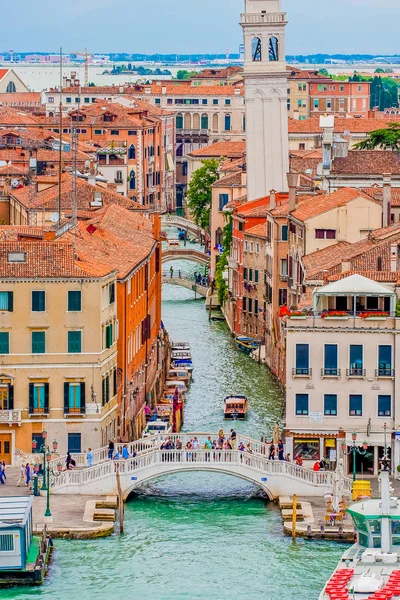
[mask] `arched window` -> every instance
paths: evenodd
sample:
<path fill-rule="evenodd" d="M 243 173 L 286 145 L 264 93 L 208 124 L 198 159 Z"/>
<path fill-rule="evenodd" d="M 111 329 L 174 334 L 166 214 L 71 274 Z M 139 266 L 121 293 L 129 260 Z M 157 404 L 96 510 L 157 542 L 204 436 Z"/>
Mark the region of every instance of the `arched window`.
<path fill-rule="evenodd" d="M 128 158 L 129 160 L 133 160 L 136 159 L 136 149 L 134 144 L 133 144 L 129 147 L 128 154 Z"/>
<path fill-rule="evenodd" d="M 223 233 L 221 228 L 220 227 L 216 230 L 215 235 L 215 246 L 219 246 L 222 245 L 222 241 Z"/>
<path fill-rule="evenodd" d="M 130 190 L 135 190 L 136 188 L 136 176 L 134 171 L 133 170 L 130 172 L 129 185 Z"/>
<path fill-rule="evenodd" d="M 12 81 L 10 81 L 7 86 L 6 91 L 6 93 L 16 93 L 16 87 L 14 82 Z"/>
<path fill-rule="evenodd" d="M 209 125 L 209 121 L 208 116 L 207 114 L 203 114 L 201 117 L 201 129 L 204 130 L 208 130 Z"/>
<path fill-rule="evenodd" d="M 193 116 L 193 129 L 200 129 L 200 118 L 199 114 L 195 113 Z"/>
<path fill-rule="evenodd" d="M 279 42 L 277 37 L 271 37 L 269 41 L 269 60 L 272 61 L 278 61 L 279 59 Z"/>
<path fill-rule="evenodd" d="M 183 129 L 183 116 L 180 114 L 179 113 L 176 117 L 176 128 L 179 129 Z"/>
<path fill-rule="evenodd" d="M 224 127 L 225 131 L 230 131 L 231 129 L 231 117 L 228 113 L 227 115 L 226 113 L 224 123 Z"/>
<path fill-rule="evenodd" d="M 214 115 L 213 113 L 213 131 L 216 132 L 219 130 L 219 116 L 216 112 Z"/>
<path fill-rule="evenodd" d="M 260 38 L 259 37 L 255 37 L 252 42 L 252 57 L 253 61 L 261 61 L 262 59 L 262 43 Z"/>

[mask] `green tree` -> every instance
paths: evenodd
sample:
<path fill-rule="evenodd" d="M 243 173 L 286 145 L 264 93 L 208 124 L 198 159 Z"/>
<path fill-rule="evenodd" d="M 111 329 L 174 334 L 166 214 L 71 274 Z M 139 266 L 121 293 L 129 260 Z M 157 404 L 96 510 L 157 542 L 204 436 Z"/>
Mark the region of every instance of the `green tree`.
<path fill-rule="evenodd" d="M 196 224 L 201 227 L 206 229 L 209 228 L 212 192 L 211 187 L 218 179 L 219 160 L 215 159 L 202 160 L 202 166 L 194 172 L 188 187 L 187 198 L 187 204 Z"/>
<path fill-rule="evenodd" d="M 355 145 L 355 148 L 362 150 L 369 150 L 378 149 L 398 151 L 400 150 L 400 123 L 394 122 L 388 124 L 387 128 L 376 130 L 370 133 L 366 139 Z"/>
<path fill-rule="evenodd" d="M 224 305 L 228 295 L 228 289 L 226 281 L 224 277 L 224 273 L 228 265 L 228 259 L 230 252 L 230 248 L 232 240 L 232 222 L 230 217 L 228 222 L 223 229 L 223 234 L 222 243 L 223 251 L 217 263 L 215 273 L 215 279 L 217 288 L 218 300 L 221 307 Z"/>
<path fill-rule="evenodd" d="M 329 77 L 329 73 L 327 69 L 326 68 L 323 68 L 319 69 L 318 73 L 321 75 Z"/>

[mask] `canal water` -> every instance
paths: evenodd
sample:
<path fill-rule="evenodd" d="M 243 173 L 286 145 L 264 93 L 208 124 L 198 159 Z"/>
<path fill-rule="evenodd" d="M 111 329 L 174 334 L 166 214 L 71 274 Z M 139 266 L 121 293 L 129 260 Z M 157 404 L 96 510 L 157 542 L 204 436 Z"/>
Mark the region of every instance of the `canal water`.
<path fill-rule="evenodd" d="M 250 600 L 317 600 L 320 591 L 336 565 L 344 549 L 343 545 L 325 542 L 292 541 L 283 536 L 280 514 L 274 504 L 266 504 L 253 486 L 231 477 L 212 473 L 184 473 L 152 482 L 130 499 L 127 505 L 124 535 L 91 541 L 55 541 L 55 551 L 50 573 L 42 587 L 36 589 L 0 590 L 0 599 L 29 600 L 36 598 L 47 600 L 69 600 L 77 596 L 82 600 L 215 600 L 245 599 Z M 256 363 L 236 350 L 225 324 L 221 322 L 209 322 L 202 300 L 195 300 L 189 290 L 164 285 L 163 318 L 173 340 L 190 341 L 195 365 L 194 379 L 187 397 L 185 420 L 185 431 L 217 431 L 221 426 L 230 427 L 222 421 L 223 397 L 230 393 L 243 393 L 249 396 L 249 416 L 246 422 L 235 424 L 237 432 L 257 437 L 270 434 L 275 423 L 282 420 L 283 394 L 264 366 Z"/>

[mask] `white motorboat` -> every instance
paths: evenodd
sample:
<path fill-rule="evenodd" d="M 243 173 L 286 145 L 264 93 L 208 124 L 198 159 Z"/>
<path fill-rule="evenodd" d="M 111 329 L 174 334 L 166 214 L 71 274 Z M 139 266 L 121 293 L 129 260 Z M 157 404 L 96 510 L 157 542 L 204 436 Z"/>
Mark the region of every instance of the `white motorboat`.
<path fill-rule="evenodd" d="M 172 341 L 171 344 L 171 349 L 174 351 L 190 351 L 191 347 L 189 343 L 188 342 L 184 342 Z"/>

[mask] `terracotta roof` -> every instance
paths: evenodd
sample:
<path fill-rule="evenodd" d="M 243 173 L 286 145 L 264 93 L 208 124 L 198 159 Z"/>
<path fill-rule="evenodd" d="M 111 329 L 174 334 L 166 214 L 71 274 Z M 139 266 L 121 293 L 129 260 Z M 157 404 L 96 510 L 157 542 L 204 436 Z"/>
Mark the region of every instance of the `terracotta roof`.
<path fill-rule="evenodd" d="M 1 166 L 0 169 L 0 175 L 4 176 L 11 175 L 27 175 L 27 169 L 21 166 L 13 164 L 6 164 L 8 165 Z"/>
<path fill-rule="evenodd" d="M 303 263 L 306 269 L 306 278 L 309 279 L 309 278 L 313 279 L 313 276 L 321 274 L 324 270 L 328 270 L 332 267 L 338 264 L 343 260 L 346 260 L 346 250 L 350 248 L 351 244 L 347 242 L 339 242 L 335 244 L 304 256 L 303 259 Z"/>
<path fill-rule="evenodd" d="M 229 174 L 223 177 L 214 183 L 212 187 L 215 188 L 229 187 L 236 186 L 242 186 L 242 176 L 241 171 L 237 173 Z"/>
<path fill-rule="evenodd" d="M 377 185 L 369 188 L 361 188 L 363 192 L 369 195 L 379 202 L 383 201 L 383 188 Z M 391 190 L 391 207 L 400 207 L 400 188 L 396 188 L 392 187 Z"/>
<path fill-rule="evenodd" d="M 266 238 L 267 228 L 267 224 L 266 222 L 254 226 L 250 228 L 245 231 L 245 236 L 248 235 L 264 238 Z"/>
<path fill-rule="evenodd" d="M 230 66 L 230 67 L 219 69 L 213 69 L 209 68 L 202 71 L 192 76 L 192 79 L 198 79 L 227 78 L 235 74 L 240 73 L 244 71 L 243 67 L 239 66 Z"/>
<path fill-rule="evenodd" d="M 215 157 L 219 157 L 238 158 L 242 157 L 245 152 L 246 148 L 246 142 L 244 141 L 226 142 L 217 142 L 208 146 L 198 149 L 188 153 L 188 156 L 192 156 L 198 158 Z"/>
<path fill-rule="evenodd" d="M 10 70 L 8 69 L 3 69 L 5 68 L 1 69 L 0 70 L 0 80 L 4 78 Z"/>
<path fill-rule="evenodd" d="M 14 106 L 27 107 L 34 106 L 38 107 L 42 105 L 41 96 L 41 92 L 18 92 L 16 93 L 0 93 L 0 105 L 9 106 Z"/>
<path fill-rule="evenodd" d="M 344 206 L 357 198 L 362 197 L 371 201 L 375 202 L 371 197 L 359 190 L 354 188 L 341 188 L 331 194 L 308 196 L 302 197 L 300 205 L 291 213 L 294 218 L 300 221 L 304 221 L 308 219 L 335 209 L 341 206 Z"/>
<path fill-rule="evenodd" d="M 15 126 L 24 125 L 26 126 L 31 125 L 37 125 L 40 123 L 40 119 L 35 118 L 30 114 L 21 110 L 8 107 L 0 106 L 0 126 L 5 125 L 11 125 Z"/>
<path fill-rule="evenodd" d="M 226 160 L 220 167 L 220 171 L 222 172 L 243 171 L 243 169 L 246 165 L 246 161 L 245 157 L 243 157 L 238 159 L 232 160 Z"/>
<path fill-rule="evenodd" d="M 371 271 L 348 271 L 338 274 L 333 275 L 328 277 L 328 281 L 332 282 L 340 280 L 348 277 L 352 275 L 357 274 L 373 280 L 378 282 L 397 283 L 400 278 L 400 271 L 381 271 L 373 270 Z"/>
<path fill-rule="evenodd" d="M 381 150 L 357 150 L 353 151 L 349 151 L 347 157 L 336 157 L 333 162 L 333 172 L 336 174 L 372 174 L 380 175 L 383 173 L 400 174 L 400 152 L 396 152 Z"/>
<path fill-rule="evenodd" d="M 352 133 L 368 133 L 384 127 L 385 121 L 368 118 L 356 118 L 352 117 L 348 118 L 339 118 L 341 117 L 335 119 L 334 128 L 335 133 L 343 133 L 347 132 Z M 307 119 L 301 120 L 289 118 L 289 133 L 302 133 L 307 134 L 322 133 L 319 123 L 319 117 L 312 117 Z"/>

